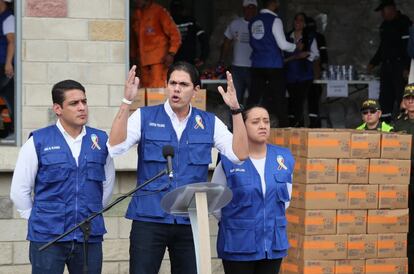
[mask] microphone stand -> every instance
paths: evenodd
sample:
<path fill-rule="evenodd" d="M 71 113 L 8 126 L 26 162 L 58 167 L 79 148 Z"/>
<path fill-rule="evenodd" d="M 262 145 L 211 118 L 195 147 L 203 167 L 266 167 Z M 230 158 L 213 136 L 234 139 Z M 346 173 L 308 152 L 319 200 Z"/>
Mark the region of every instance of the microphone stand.
<path fill-rule="evenodd" d="M 161 177 L 170 173 L 167 169 L 160 171 L 159 173 L 142 184 L 139 185 L 134 189 L 123 195 L 119 197 L 101 210 L 92 214 L 80 223 L 74 227 L 65 232 L 53 240 L 39 248 L 39 252 L 47 248 L 53 244 L 66 236 L 78 228 L 80 228 L 83 233 L 84 238 L 83 245 L 84 256 L 83 273 L 86 274 L 88 273 L 88 242 L 91 230 L 91 221 L 97 216 L 102 214 L 110 209 L 115 205 L 119 203 L 145 186 L 157 179 Z"/>

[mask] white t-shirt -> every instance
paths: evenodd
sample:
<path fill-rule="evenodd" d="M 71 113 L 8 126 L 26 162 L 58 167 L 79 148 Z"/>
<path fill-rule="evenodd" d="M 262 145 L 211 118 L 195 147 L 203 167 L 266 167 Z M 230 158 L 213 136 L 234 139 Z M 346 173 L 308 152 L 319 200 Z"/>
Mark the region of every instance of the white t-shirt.
<path fill-rule="evenodd" d="M 233 41 L 233 60 L 232 64 L 235 66 L 247 67 L 251 67 L 251 62 L 250 57 L 252 50 L 249 43 L 249 36 L 248 23 L 242 16 L 232 21 L 227 27 L 224 33 L 225 37 Z"/>
<path fill-rule="evenodd" d="M 3 25 L 2 27 L 4 35 L 8 34 L 9 33 L 15 33 L 15 19 L 14 15 L 10 15 L 3 21 Z"/>

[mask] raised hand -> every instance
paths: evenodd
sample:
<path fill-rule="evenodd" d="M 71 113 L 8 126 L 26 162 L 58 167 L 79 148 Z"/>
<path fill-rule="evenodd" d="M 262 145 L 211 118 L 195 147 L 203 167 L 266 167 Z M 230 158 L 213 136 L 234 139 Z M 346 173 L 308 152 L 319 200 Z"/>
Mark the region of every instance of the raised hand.
<path fill-rule="evenodd" d="M 128 74 L 128 76 L 125 83 L 124 94 L 124 98 L 128 100 L 133 101 L 137 94 L 139 85 L 139 79 L 136 75 L 136 66 L 134 65 L 130 70 Z"/>
<path fill-rule="evenodd" d="M 240 106 L 237 99 L 236 89 L 235 89 L 231 73 L 228 71 L 226 71 L 227 83 L 227 90 L 225 91 L 222 86 L 219 86 L 218 89 L 223 99 L 227 106 L 228 106 L 232 109 L 236 109 L 240 108 Z"/>

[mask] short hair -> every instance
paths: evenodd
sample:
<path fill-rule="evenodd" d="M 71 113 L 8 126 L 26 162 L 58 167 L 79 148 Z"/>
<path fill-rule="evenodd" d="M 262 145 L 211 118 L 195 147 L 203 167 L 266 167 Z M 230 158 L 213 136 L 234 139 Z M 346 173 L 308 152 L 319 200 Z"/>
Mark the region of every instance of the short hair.
<path fill-rule="evenodd" d="M 242 116 L 244 123 L 247 120 L 248 116 L 248 115 L 252 109 L 257 108 L 261 108 L 267 111 L 268 113 L 268 110 L 261 104 L 255 104 L 253 105 L 247 106 L 247 108 L 243 110 L 242 115 Z"/>
<path fill-rule="evenodd" d="M 86 93 L 84 86 L 78 82 L 73 80 L 67 79 L 69 80 L 64 80 L 57 83 L 52 87 L 52 100 L 54 104 L 58 104 L 63 107 L 63 102 L 65 99 L 65 95 L 64 93 L 69 90 L 73 90 L 75 89 L 80 90 Z"/>
<path fill-rule="evenodd" d="M 266 7 L 264 8 L 269 7 L 267 6 L 271 3 L 278 3 L 278 0 L 262 0 L 263 7 Z"/>
<path fill-rule="evenodd" d="M 192 82 L 194 86 L 201 86 L 201 83 L 199 73 L 195 66 L 187 62 L 183 61 L 178 61 L 180 62 L 173 63 L 169 68 L 167 74 L 167 82 L 168 82 L 170 78 L 172 73 L 175 71 L 183 71 L 188 73 Z"/>

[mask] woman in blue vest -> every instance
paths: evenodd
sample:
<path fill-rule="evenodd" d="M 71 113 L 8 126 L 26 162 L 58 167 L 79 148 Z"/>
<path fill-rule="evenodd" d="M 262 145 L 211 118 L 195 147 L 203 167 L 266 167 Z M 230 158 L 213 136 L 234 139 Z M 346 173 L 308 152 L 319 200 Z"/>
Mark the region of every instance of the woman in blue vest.
<path fill-rule="evenodd" d="M 289 113 L 293 115 L 294 118 L 290 126 L 299 127 L 304 126 L 304 104 L 310 90 L 314 78 L 313 67 L 313 61 L 319 57 L 319 51 L 317 47 L 316 40 L 308 32 L 305 27 L 306 15 L 303 13 L 298 13 L 294 18 L 293 30 L 287 34 L 287 40 L 293 43 L 303 45 L 292 52 L 285 52 L 286 77 L 287 81 L 287 87 L 289 94 Z"/>
<path fill-rule="evenodd" d="M 217 243 L 218 256 L 222 259 L 225 273 L 254 274 L 278 273 L 282 259 L 286 255 L 289 246 L 286 231 L 287 222 L 285 212 L 290 200 L 292 185 L 292 174 L 294 166 L 294 160 L 289 149 L 267 144 L 270 132 L 270 123 L 269 114 L 265 108 L 259 106 L 255 106 L 243 112 L 243 117 L 247 131 L 249 148 L 249 158 L 241 164 L 232 164 L 225 156 L 221 156 L 221 160 L 214 172 L 212 182 L 226 184 L 233 191 L 233 199 L 226 207 L 222 208 L 221 213 Z"/>

